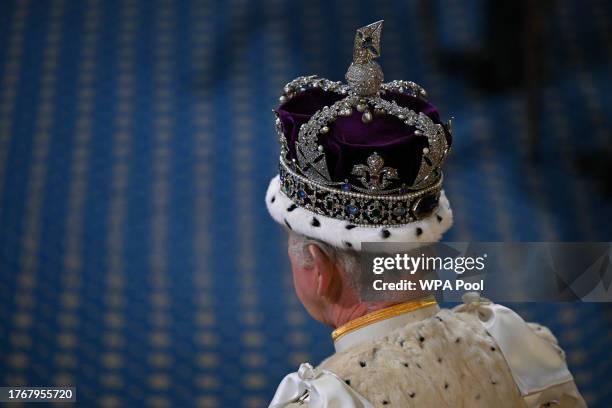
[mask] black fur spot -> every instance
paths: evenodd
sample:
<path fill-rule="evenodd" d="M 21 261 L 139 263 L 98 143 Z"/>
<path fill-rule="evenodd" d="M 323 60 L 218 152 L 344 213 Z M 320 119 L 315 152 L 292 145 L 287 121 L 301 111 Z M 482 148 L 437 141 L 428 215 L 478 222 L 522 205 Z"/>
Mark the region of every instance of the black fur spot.
<path fill-rule="evenodd" d="M 438 321 L 443 322 L 443 319 L 438 316 L 436 316 L 437 320 L 440 320 Z"/>
<path fill-rule="evenodd" d="M 417 229 L 416 227 L 416 236 L 418 236 L 422 235 L 423 231 L 422 228 L 418 227 Z"/>
<path fill-rule="evenodd" d="M 494 385 L 498 384 L 497 383 L 495 380 L 491 380 L 491 384 Z"/>
<path fill-rule="evenodd" d="M 350 230 L 356 227 L 356 225 L 350 224 L 349 224 L 344 227 L 348 230 Z"/>
<path fill-rule="evenodd" d="M 344 245 L 348 247 L 348 248 L 352 248 L 352 244 L 350 242 L 344 241 Z"/>
<path fill-rule="evenodd" d="M 422 368 L 420 364 L 418 362 L 416 365 L 420 370 Z"/>
<path fill-rule="evenodd" d="M 360 361 L 359 363 L 361 367 L 366 367 L 366 362 L 364 361 Z"/>
<path fill-rule="evenodd" d="M 409 394 L 410 398 L 414 398 L 416 394 L 414 393 L 416 392 L 412 392 Z"/>
<path fill-rule="evenodd" d="M 276 202 L 275 201 L 275 196 L 273 196 L 270 201 L 272 203 Z"/>
<path fill-rule="evenodd" d="M 425 339 L 422 335 L 421 337 L 420 335 L 419 340 L 421 343 L 425 341 Z"/>
<path fill-rule="evenodd" d="M 438 357 L 438 362 L 441 363 L 442 362 L 442 358 L 440 357 Z"/>
<path fill-rule="evenodd" d="M 448 389 L 449 385 L 447 382 L 445 382 L 444 387 L 444 389 Z"/>
<path fill-rule="evenodd" d="M 496 350 L 496 348 L 494 347 L 489 348 L 491 349 L 491 351 L 495 352 Z"/>
<path fill-rule="evenodd" d="M 287 211 L 290 212 L 296 209 L 297 207 L 297 205 L 293 204 L 291 206 L 287 208 Z"/>
<path fill-rule="evenodd" d="M 456 344 L 457 342 L 457 344 L 461 342 L 461 338 L 457 338 L 455 341 Z"/>
<path fill-rule="evenodd" d="M 442 222 L 443 218 L 442 216 L 441 218 L 441 216 L 437 214 L 437 216 L 436 214 L 437 220 L 438 222 Z"/>
<path fill-rule="evenodd" d="M 311 225 L 315 227 L 319 227 L 320 225 L 320 224 L 319 220 L 315 217 L 313 217 L 311 223 Z"/>
<path fill-rule="evenodd" d="M 389 402 L 385 400 L 383 400 L 382 403 L 382 405 L 387 405 Z"/>
<path fill-rule="evenodd" d="M 291 226 L 285 218 L 284 221 L 284 222 L 287 227 L 291 230 L 292 230 L 292 227 Z"/>
<path fill-rule="evenodd" d="M 350 379 L 346 379 L 345 382 L 346 384 L 350 386 L 351 382 Z"/>
<path fill-rule="evenodd" d="M 386 239 L 387 238 L 392 234 L 388 231 L 389 230 L 383 229 L 381 232 L 382 237 Z"/>
<path fill-rule="evenodd" d="M 404 367 L 408 368 L 409 367 L 409 363 L 405 362 L 403 363 Z"/>

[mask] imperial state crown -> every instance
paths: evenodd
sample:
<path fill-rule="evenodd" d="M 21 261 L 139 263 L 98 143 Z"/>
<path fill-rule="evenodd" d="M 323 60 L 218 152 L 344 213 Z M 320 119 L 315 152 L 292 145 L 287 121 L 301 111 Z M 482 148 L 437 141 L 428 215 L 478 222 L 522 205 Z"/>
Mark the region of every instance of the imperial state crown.
<path fill-rule="evenodd" d="M 414 82 L 399 80 L 383 83 L 383 72 L 376 60 L 380 54 L 380 42 L 383 20 L 356 30 L 353 59 L 346 73 L 347 85 L 313 75 L 296 78 L 284 87 L 279 106 L 275 109 L 277 134 L 280 145 L 279 175 L 271 180 L 266 197 L 267 207 L 274 219 L 294 231 L 339 247 L 360 250 L 362 242 L 404 242 L 413 246 L 438 240 L 452 224 L 452 212 L 442 187 L 442 166 L 449 152 L 452 140 L 451 122 L 442 123 L 437 109 L 428 102 L 425 90 Z"/>

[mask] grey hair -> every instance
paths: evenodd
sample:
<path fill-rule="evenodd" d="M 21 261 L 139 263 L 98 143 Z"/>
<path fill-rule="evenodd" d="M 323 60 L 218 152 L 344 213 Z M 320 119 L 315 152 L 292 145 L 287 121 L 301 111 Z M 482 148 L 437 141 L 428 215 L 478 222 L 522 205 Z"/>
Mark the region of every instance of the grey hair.
<path fill-rule="evenodd" d="M 313 263 L 313 259 L 308 249 L 308 245 L 315 245 L 323 251 L 343 272 L 348 284 L 357 291 L 359 290 L 359 283 L 361 275 L 361 264 L 358 253 L 353 250 L 341 249 L 318 240 L 290 231 L 289 232 L 288 249 L 292 256 L 305 267 L 312 267 Z"/>

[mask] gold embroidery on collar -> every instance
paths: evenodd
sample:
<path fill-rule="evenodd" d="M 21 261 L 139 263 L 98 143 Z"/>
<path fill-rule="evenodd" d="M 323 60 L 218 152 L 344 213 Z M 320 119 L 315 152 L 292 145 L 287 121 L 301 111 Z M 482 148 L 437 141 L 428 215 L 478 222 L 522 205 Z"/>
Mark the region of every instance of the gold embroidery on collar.
<path fill-rule="evenodd" d="M 433 296 L 430 296 L 425 298 L 406 302 L 391 306 L 383 309 L 377 310 L 355 319 L 339 327 L 333 331 L 331 335 L 334 342 L 344 335 L 352 331 L 377 322 L 421 309 L 430 306 L 438 304 Z"/>

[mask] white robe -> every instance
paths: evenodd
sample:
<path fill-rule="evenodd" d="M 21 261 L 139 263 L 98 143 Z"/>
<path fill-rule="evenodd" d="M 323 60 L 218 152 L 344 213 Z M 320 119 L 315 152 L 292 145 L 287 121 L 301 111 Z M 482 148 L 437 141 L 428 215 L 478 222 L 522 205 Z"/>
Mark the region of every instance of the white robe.
<path fill-rule="evenodd" d="M 558 347 L 556 339 L 547 328 L 534 323 L 526 323 L 509 309 L 489 302 L 481 302 L 472 300 L 454 310 L 440 310 L 435 306 L 387 319 L 376 328 L 369 325 L 349 333 L 351 340 L 336 344 L 340 349 L 309 374 L 315 381 L 305 380 L 300 391 L 301 402 L 292 402 L 287 397 L 287 387 L 281 384 L 273 402 L 275 407 L 295 407 L 330 408 L 334 406 L 351 407 L 503 407 L 542 407 L 563 408 L 586 406 L 566 366 L 563 351 Z M 303 389 L 311 389 L 310 393 L 317 393 L 317 383 L 326 387 L 319 387 L 316 403 L 309 404 L 308 392 L 304 397 Z M 355 401 L 338 403 L 333 401 Z"/>

